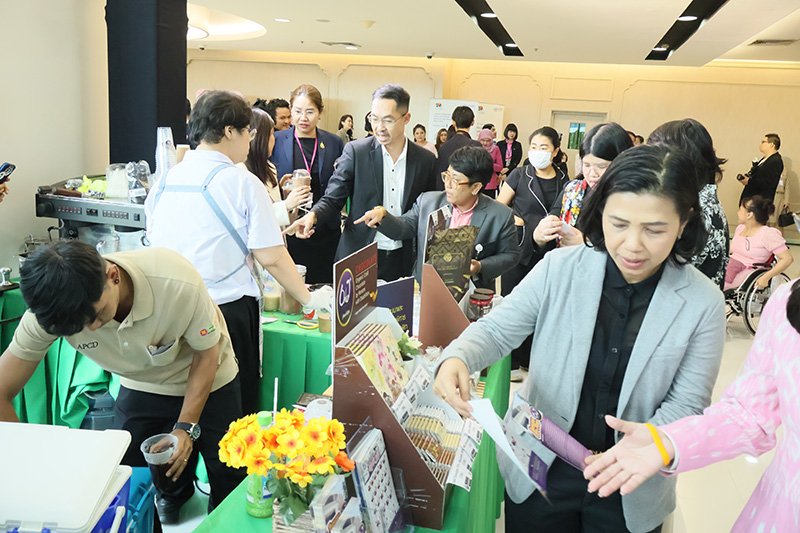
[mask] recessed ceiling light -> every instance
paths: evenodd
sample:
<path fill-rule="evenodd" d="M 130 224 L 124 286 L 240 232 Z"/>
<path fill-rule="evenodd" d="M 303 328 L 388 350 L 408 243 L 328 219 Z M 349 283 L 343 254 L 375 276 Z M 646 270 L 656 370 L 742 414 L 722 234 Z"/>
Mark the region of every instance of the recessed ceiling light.
<path fill-rule="evenodd" d="M 209 34 L 208 31 L 203 28 L 196 26 L 192 25 L 188 25 L 186 37 L 187 40 L 197 40 L 206 38 Z"/>
<path fill-rule="evenodd" d="M 515 43 L 508 43 L 504 45 L 509 48 L 518 48 L 518 45 Z"/>
<path fill-rule="evenodd" d="M 328 23 L 331 21 L 328 19 L 316 19 L 317 22 L 324 23 Z"/>
<path fill-rule="evenodd" d="M 487 12 L 485 13 L 481 13 L 481 17 L 486 18 L 497 18 L 497 16 L 495 13 L 491 12 Z"/>
<path fill-rule="evenodd" d="M 349 50 L 357 50 L 360 48 L 356 46 L 346 46 L 345 48 Z"/>
<path fill-rule="evenodd" d="M 277 22 L 283 23 L 287 23 L 292 22 L 288 19 L 280 18 L 275 18 L 274 21 Z"/>
<path fill-rule="evenodd" d="M 652 50 L 656 52 L 663 52 L 668 50 L 668 46 L 664 45 L 659 45 L 661 46 L 654 47 Z"/>
<path fill-rule="evenodd" d="M 688 15 L 684 15 L 677 18 L 678 21 L 686 22 L 698 20 L 696 16 Z"/>

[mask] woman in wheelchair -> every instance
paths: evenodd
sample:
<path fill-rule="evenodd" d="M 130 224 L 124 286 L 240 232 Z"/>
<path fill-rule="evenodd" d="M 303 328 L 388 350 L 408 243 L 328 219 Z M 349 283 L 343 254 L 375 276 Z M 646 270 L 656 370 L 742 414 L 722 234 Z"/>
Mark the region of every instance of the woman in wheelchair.
<path fill-rule="evenodd" d="M 787 247 L 781 232 L 777 229 L 765 226 L 775 208 L 771 200 L 758 196 L 742 199 L 737 215 L 739 224 L 736 229 L 731 245 L 731 256 L 726 272 L 724 289 L 738 288 L 751 272 L 757 267 L 770 262 L 772 257 L 776 257 L 776 262 L 755 281 L 757 290 L 766 288 L 772 278 L 784 272 L 793 263 L 793 258 Z"/>

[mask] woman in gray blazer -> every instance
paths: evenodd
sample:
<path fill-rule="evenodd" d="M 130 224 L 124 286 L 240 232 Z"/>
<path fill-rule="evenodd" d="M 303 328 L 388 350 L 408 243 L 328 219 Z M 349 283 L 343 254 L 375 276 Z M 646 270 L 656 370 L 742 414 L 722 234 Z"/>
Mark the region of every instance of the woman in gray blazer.
<path fill-rule="evenodd" d="M 724 299 L 716 286 L 687 262 L 704 246 L 706 235 L 701 220 L 693 162 L 674 147 L 647 145 L 627 150 L 616 158 L 585 203 L 581 215 L 586 245 L 558 249 L 546 255 L 495 311 L 470 326 L 445 349 L 433 389 L 464 416 L 469 415 L 469 373 L 484 368 L 507 354 L 533 332 L 529 377 L 517 393 L 588 448 L 599 453 L 610 448 L 620 436 L 605 425 L 603 415 L 612 414 L 623 419 L 660 425 L 700 412 L 709 405 L 722 354 L 725 331 Z M 550 466 L 547 477 L 547 500 L 500 454 L 498 463 L 506 481 L 506 531 L 592 531 L 659 532 L 665 517 L 675 509 L 675 478 L 652 477 L 635 493 L 604 498 L 588 493 L 582 473 L 557 458 L 542 445 L 533 451 Z"/>
<path fill-rule="evenodd" d="M 519 256 L 512 209 L 479 192 L 491 178 L 494 171 L 492 157 L 481 147 L 468 146 L 456 150 L 450 158 L 448 171 L 441 175 L 446 187 L 444 192 L 425 192 L 420 195 L 410 210 L 397 218 L 380 206 L 375 207 L 354 223 L 364 223 L 392 239 L 401 240 L 416 238 L 417 258 L 414 270 L 414 277 L 420 282 L 424 260 L 427 223 L 430 213 L 445 206 L 451 209 L 450 227 L 465 225 L 477 226 L 479 230 L 474 246 L 470 272 L 474 283 L 478 287 L 494 289 L 496 278 L 516 264 Z"/>

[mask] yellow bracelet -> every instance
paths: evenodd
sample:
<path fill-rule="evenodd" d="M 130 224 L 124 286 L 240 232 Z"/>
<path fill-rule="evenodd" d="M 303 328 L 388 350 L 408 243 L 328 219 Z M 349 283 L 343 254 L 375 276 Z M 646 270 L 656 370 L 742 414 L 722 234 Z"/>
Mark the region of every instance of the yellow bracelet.
<path fill-rule="evenodd" d="M 650 423 L 643 424 L 648 428 L 659 451 L 662 457 L 663 462 L 665 467 L 670 465 L 671 460 L 661 439 L 655 427 Z"/>

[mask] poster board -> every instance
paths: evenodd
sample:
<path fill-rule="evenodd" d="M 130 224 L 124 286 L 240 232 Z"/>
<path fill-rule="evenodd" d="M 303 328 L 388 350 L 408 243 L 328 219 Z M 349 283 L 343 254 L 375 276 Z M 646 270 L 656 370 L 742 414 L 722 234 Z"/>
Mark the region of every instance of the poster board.
<path fill-rule="evenodd" d="M 447 129 L 452 123 L 452 113 L 455 108 L 461 106 L 471 107 L 477 118 L 479 103 L 475 101 L 447 99 L 430 99 L 429 115 L 427 133 L 427 141 L 435 143 L 436 139 L 436 133 L 441 129 Z M 470 136 L 474 139 L 478 133 L 479 123 L 476 117 L 475 125 L 469 130 Z"/>
<path fill-rule="evenodd" d="M 503 105 L 487 103 L 480 103 L 479 102 L 475 120 L 475 131 L 479 130 L 485 124 L 490 123 L 494 125 L 496 129 L 496 136 L 495 141 L 503 140 L 503 131 L 505 126 L 504 117 L 504 111 L 505 107 Z"/>

